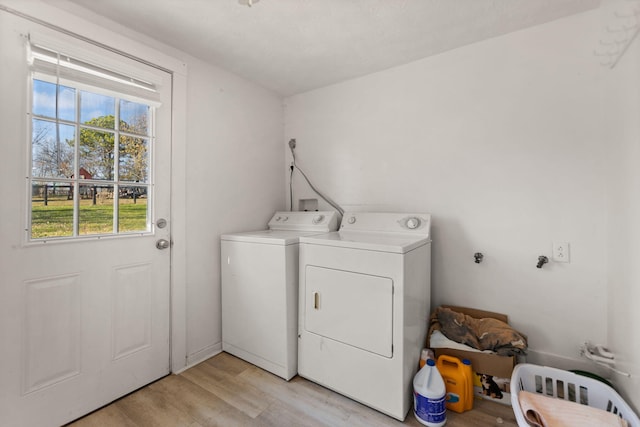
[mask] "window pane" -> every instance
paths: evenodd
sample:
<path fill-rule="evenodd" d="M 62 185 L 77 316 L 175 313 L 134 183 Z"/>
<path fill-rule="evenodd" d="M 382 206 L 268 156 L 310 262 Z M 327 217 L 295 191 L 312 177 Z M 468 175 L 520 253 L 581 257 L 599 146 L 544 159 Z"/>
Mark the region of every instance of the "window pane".
<path fill-rule="evenodd" d="M 46 82 L 39 80 L 33 80 L 33 113 L 36 115 L 53 118 L 56 118 L 56 100 L 55 95 L 56 89 L 56 84 Z M 58 118 L 62 120 L 75 121 L 75 89 L 70 87 L 62 86 L 58 86 Z"/>
<path fill-rule="evenodd" d="M 150 106 L 124 100 L 120 100 L 120 130 L 125 132 L 138 134 L 141 135 L 148 135 L 149 123 L 149 118 Z"/>
<path fill-rule="evenodd" d="M 56 132 L 56 123 L 33 118 L 32 123 L 32 177 L 55 178 L 70 178 L 73 174 L 74 149 L 75 141 L 75 126 L 59 124 L 59 141 Z"/>
<path fill-rule="evenodd" d="M 114 120 L 115 114 L 115 99 L 112 97 L 84 91 L 80 91 L 80 122 L 92 126 L 108 129 L 115 129 L 115 124 Z"/>
<path fill-rule="evenodd" d="M 32 184 L 31 207 L 31 238 L 60 237 L 73 235 L 73 214 L 74 208 L 71 187 L 70 183 L 56 182 L 35 182 Z"/>
<path fill-rule="evenodd" d="M 106 234 L 111 234 L 114 232 L 113 227 L 113 202 L 114 186 L 108 186 L 80 185 L 80 192 L 81 196 L 79 204 L 80 205 L 79 218 L 79 235 Z M 83 198 L 82 194 L 87 195 L 91 195 L 91 197 Z"/>
<path fill-rule="evenodd" d="M 79 155 L 79 167 L 84 170 L 85 179 L 110 180 L 114 180 L 114 146 L 115 136 L 113 132 L 103 132 L 85 128 L 80 128 Z"/>
<path fill-rule="evenodd" d="M 148 213 L 147 204 L 147 187 L 143 186 L 121 186 L 119 193 L 119 232 L 148 231 L 148 224 L 147 217 Z"/>
<path fill-rule="evenodd" d="M 122 181 L 147 182 L 148 172 L 148 143 L 146 139 L 127 136 L 121 136 L 119 147 L 119 179 Z"/>

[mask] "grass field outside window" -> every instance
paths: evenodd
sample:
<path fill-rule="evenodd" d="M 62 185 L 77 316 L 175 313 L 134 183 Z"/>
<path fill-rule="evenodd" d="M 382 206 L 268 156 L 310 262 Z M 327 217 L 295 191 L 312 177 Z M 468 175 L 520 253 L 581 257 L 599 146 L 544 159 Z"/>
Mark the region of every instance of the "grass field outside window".
<path fill-rule="evenodd" d="M 74 200 L 68 200 L 67 196 L 54 196 L 48 198 L 48 204 L 45 206 L 42 200 L 32 201 L 32 221 L 31 226 L 32 238 L 57 237 L 67 237 L 73 235 L 73 220 Z M 113 233 L 113 199 L 107 198 L 99 198 L 94 206 L 91 199 L 81 199 L 79 215 L 81 219 L 79 235 L 108 234 Z M 119 198 L 119 222 L 118 233 L 137 232 L 147 232 L 147 198 L 127 199 Z"/>

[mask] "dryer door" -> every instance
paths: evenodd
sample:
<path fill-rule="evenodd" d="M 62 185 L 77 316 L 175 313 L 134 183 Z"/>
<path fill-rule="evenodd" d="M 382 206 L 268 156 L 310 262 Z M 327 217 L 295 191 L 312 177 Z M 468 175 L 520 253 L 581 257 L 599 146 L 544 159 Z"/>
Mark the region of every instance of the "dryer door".
<path fill-rule="evenodd" d="M 391 278 L 307 265 L 305 287 L 305 330 L 385 357 L 392 357 L 393 282 Z"/>

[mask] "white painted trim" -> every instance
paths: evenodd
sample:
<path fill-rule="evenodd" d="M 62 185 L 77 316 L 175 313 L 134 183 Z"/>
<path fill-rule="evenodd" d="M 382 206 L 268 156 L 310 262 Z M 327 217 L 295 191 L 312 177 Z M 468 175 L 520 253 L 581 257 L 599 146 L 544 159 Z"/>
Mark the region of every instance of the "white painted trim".
<path fill-rule="evenodd" d="M 218 341 L 218 343 L 210 345 L 189 355 L 187 359 L 187 363 L 183 370 L 183 371 L 192 367 L 218 354 L 222 352 L 222 343 Z"/>
<path fill-rule="evenodd" d="M 172 149 L 172 156 L 171 223 L 172 241 L 171 290 L 171 369 L 173 373 L 184 370 L 187 365 L 187 297 L 186 293 L 187 281 L 186 267 L 187 263 L 186 244 L 187 233 L 186 226 L 186 169 L 187 97 L 187 79 L 186 74 L 174 74 L 173 84 Z"/>
<path fill-rule="evenodd" d="M 580 357 L 577 352 L 575 358 L 568 357 L 551 353 L 541 352 L 529 349 L 526 358 L 526 363 L 530 363 L 543 366 L 547 366 L 567 370 L 580 370 L 592 372 L 604 378 L 611 378 L 611 371 L 599 366 L 596 364 Z"/>

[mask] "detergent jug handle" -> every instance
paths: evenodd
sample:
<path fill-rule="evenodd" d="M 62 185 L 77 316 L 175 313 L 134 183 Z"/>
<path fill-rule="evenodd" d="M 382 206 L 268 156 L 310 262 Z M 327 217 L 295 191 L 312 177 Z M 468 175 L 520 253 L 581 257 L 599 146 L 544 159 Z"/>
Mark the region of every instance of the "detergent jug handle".
<path fill-rule="evenodd" d="M 455 356 L 451 356 L 443 354 L 438 357 L 437 361 L 437 365 L 438 367 L 442 366 L 446 363 L 452 364 L 458 366 L 461 364 L 461 360 Z"/>

